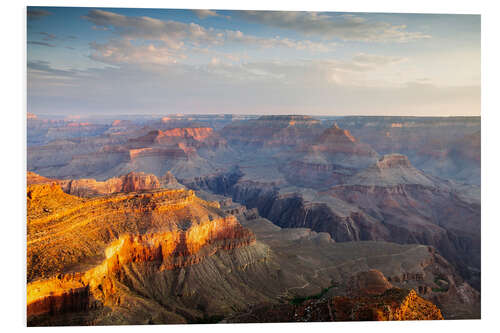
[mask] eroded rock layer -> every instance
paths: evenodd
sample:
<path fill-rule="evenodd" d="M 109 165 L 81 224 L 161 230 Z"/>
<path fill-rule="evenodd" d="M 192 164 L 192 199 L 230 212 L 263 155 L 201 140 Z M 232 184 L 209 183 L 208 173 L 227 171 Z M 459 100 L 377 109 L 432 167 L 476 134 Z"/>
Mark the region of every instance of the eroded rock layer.
<path fill-rule="evenodd" d="M 191 190 L 161 190 L 144 193 L 124 193 L 92 199 L 85 199 L 66 194 L 55 182 L 28 186 L 27 190 L 28 206 L 28 217 L 27 308 L 28 320 L 34 316 L 58 314 L 75 311 L 86 311 L 103 303 L 114 304 L 120 300 L 115 297 L 117 284 L 125 274 L 123 268 L 131 265 L 152 264 L 157 272 L 182 268 L 196 264 L 219 251 L 229 251 L 255 243 L 255 237 L 252 232 L 240 225 L 234 216 L 223 214 L 217 203 L 210 203 L 197 198 Z"/>
<path fill-rule="evenodd" d="M 332 298 L 317 301 L 311 300 L 299 305 L 289 305 L 261 306 L 246 314 L 229 319 L 228 322 L 245 323 L 282 322 L 314 322 L 337 321 L 390 321 L 413 320 L 443 320 L 441 312 L 434 304 L 418 296 L 414 290 L 407 290 L 394 288 L 377 295 L 351 297 L 343 296 L 337 296 Z"/>

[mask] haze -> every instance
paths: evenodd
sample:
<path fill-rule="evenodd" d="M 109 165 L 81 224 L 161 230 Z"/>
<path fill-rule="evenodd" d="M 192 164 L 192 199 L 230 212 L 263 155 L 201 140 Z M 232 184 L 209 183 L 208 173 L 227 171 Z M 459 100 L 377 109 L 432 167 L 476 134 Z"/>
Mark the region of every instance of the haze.
<path fill-rule="evenodd" d="M 378 14 L 322 12 L 270 12 L 195 10 L 29 7 L 27 25 L 27 64 L 28 111 L 37 114 L 82 115 L 110 114 L 195 113 L 350 115 L 456 116 L 480 114 L 480 15 Z"/>

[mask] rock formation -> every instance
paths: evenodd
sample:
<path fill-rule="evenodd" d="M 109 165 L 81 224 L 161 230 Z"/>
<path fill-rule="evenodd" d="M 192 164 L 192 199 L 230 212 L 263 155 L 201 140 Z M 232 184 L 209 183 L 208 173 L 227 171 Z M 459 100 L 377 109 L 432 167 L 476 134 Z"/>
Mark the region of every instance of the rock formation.
<path fill-rule="evenodd" d="M 198 198 L 190 190 L 163 190 L 144 193 L 121 194 L 91 199 L 85 199 L 65 194 L 57 183 L 29 185 L 27 190 L 28 208 L 28 254 L 27 268 L 28 318 L 77 311 L 85 311 L 102 303 L 110 305 L 116 304 L 115 289 L 126 266 L 147 263 L 153 264 L 156 272 L 181 268 L 196 264 L 219 251 L 227 251 L 255 244 L 255 237 L 252 232 L 241 226 L 233 216 L 225 216 L 218 208 L 218 204 L 206 202 Z"/>
<path fill-rule="evenodd" d="M 27 177 L 27 184 L 29 185 L 54 182 L 60 185 L 64 192 L 73 195 L 81 197 L 90 197 L 106 195 L 123 192 L 138 192 L 159 189 L 180 189 L 184 188 L 169 171 L 164 176 L 159 178 L 152 174 L 146 174 L 142 172 L 132 172 L 115 178 L 111 178 L 105 181 L 98 181 L 94 179 L 78 179 L 64 180 L 52 179 L 38 175 L 32 172 L 28 172 Z"/>
<path fill-rule="evenodd" d="M 339 296 L 319 301 L 311 300 L 299 305 L 285 305 L 263 306 L 253 309 L 250 313 L 230 318 L 227 322 L 240 323 L 296 322 L 357 321 L 390 321 L 413 320 L 442 320 L 443 316 L 438 308 L 430 302 L 425 300 L 417 295 L 414 290 L 390 289 L 379 295 L 351 297 Z"/>
<path fill-rule="evenodd" d="M 249 208 L 257 208 L 260 215 L 267 218 L 280 227 L 293 228 L 307 227 L 319 232 L 328 232 L 335 241 L 384 240 L 401 243 L 415 243 L 435 246 L 450 261 L 456 265 L 460 272 L 473 286 L 479 287 L 480 247 L 480 205 L 465 198 L 458 190 L 441 183 L 412 167 L 403 156 L 393 155 L 382 159 L 366 169 L 353 176 L 354 182 L 330 187 L 327 191 L 311 192 L 297 190 L 286 192 L 271 184 L 244 180 L 241 174 L 236 172 L 209 177 L 206 181 L 199 180 L 185 185 L 194 189 L 206 189 L 217 193 L 231 196 L 234 201 L 245 205 Z"/>
<path fill-rule="evenodd" d="M 221 135 L 229 141 L 232 145 L 241 146 L 251 149 L 265 147 L 269 148 L 287 146 L 296 146 L 307 142 L 311 142 L 318 134 L 317 133 L 321 126 L 319 121 L 309 116 L 286 115 L 284 116 L 262 116 L 256 119 L 239 121 L 234 122 L 224 127 L 221 131 Z"/>
<path fill-rule="evenodd" d="M 374 163 L 377 159 L 378 154 L 368 145 L 360 142 L 352 136 L 350 132 L 340 128 L 335 124 L 330 128 L 324 130 L 320 136 L 311 144 L 303 145 L 297 149 L 300 153 L 292 158 L 291 162 L 283 167 L 283 171 L 288 181 L 294 185 L 318 188 L 323 188 L 345 182 L 345 179 L 357 171 L 366 167 Z"/>
<path fill-rule="evenodd" d="M 413 290 L 420 297 L 437 305 L 445 318 L 480 318 L 480 123 L 479 118 L 367 117 L 252 116 L 228 115 L 169 115 L 165 117 L 126 116 L 124 120 L 57 120 L 44 117 L 28 119 L 28 266 L 30 326 L 61 325 L 176 323 L 214 322 L 263 307 L 276 309 L 277 303 L 288 303 L 301 320 L 315 317 L 308 314 L 316 305 L 322 319 L 329 307 L 340 305 L 354 319 L 364 315 L 350 305 L 366 303 L 367 318 L 411 318 L 398 310 L 410 291 L 399 291 L 392 295 L 388 290 Z M 387 300 L 388 312 L 380 312 L 373 300 Z M 426 319 L 424 308 L 433 309 L 425 306 L 416 312 Z M 335 297 L 348 297 L 335 305 Z M 298 305 L 297 299 L 307 299 Z"/>

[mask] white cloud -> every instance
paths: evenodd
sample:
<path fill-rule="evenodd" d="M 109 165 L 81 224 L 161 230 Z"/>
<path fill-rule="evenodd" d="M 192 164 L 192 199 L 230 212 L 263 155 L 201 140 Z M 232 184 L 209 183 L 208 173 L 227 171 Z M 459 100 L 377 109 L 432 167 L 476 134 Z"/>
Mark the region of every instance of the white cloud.
<path fill-rule="evenodd" d="M 263 38 L 245 34 L 240 31 L 226 30 L 225 34 L 227 42 L 245 43 L 243 44 L 257 45 L 264 48 L 282 47 L 300 50 L 306 50 L 320 52 L 324 52 L 332 50 L 337 44 L 332 42 L 326 43 L 315 42 L 308 40 L 294 40 L 287 38 L 281 38 L 277 37 L 271 38 Z"/>
<path fill-rule="evenodd" d="M 170 20 L 165 21 L 145 16 L 139 17 L 127 16 L 102 10 L 91 10 L 84 18 L 90 21 L 99 27 L 107 28 L 126 39 L 139 39 L 163 41 L 169 48 L 179 49 L 182 45 L 182 40 L 187 39 L 194 42 L 216 42 L 217 36 L 210 31 L 195 23 L 189 24 Z"/>
<path fill-rule="evenodd" d="M 185 56 L 165 46 L 159 46 L 152 43 L 148 43 L 141 45 L 133 45 L 129 40 L 123 39 L 114 39 L 102 44 L 92 42 L 90 46 L 93 51 L 91 58 L 98 61 L 114 65 L 127 63 L 128 64 L 167 64 L 176 63 L 180 59 L 186 58 Z"/>
<path fill-rule="evenodd" d="M 215 17 L 220 15 L 215 11 L 213 10 L 203 9 L 194 9 L 196 10 L 191 10 L 201 19 L 203 19 L 209 17 Z"/>
<path fill-rule="evenodd" d="M 410 32 L 405 25 L 394 25 L 387 22 L 376 21 L 372 21 L 360 16 L 349 14 L 335 16 L 331 16 L 323 13 L 311 12 L 260 11 L 239 11 L 238 15 L 247 20 L 275 27 L 298 31 L 306 35 L 317 35 L 327 39 L 336 38 L 346 40 L 373 42 L 406 42 L 412 40 L 426 38 L 430 38 L 430 35 L 419 32 Z"/>
<path fill-rule="evenodd" d="M 186 23 L 174 21 L 165 21 L 147 17 L 132 17 L 101 10 L 91 10 L 84 18 L 95 24 L 96 29 L 106 29 L 110 30 L 120 37 L 103 44 L 92 43 L 91 47 L 93 50 L 92 59 L 109 63 L 138 63 L 143 59 L 145 63 L 170 63 L 186 58 L 185 53 L 191 49 L 203 47 L 208 48 L 229 43 L 264 48 L 286 48 L 314 52 L 324 52 L 332 50 L 336 44 L 332 42 L 315 42 L 308 40 L 296 40 L 276 37 L 272 38 L 260 37 L 245 34 L 241 31 L 229 30 L 222 31 L 211 28 L 205 28 L 195 23 Z"/>
<path fill-rule="evenodd" d="M 402 57 L 390 56 L 370 54 L 359 53 L 353 57 L 353 61 L 357 63 L 362 65 L 373 66 L 380 66 L 394 64 L 406 61 L 409 59 Z"/>

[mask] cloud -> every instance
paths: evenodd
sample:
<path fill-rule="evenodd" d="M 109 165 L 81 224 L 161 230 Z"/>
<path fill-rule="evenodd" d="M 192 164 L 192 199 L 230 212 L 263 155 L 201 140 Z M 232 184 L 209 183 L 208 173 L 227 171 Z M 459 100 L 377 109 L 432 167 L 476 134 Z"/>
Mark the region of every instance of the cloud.
<path fill-rule="evenodd" d="M 56 35 L 45 32 L 40 32 L 37 34 L 39 34 L 43 36 L 44 36 L 43 40 L 48 41 L 57 39 Z"/>
<path fill-rule="evenodd" d="M 127 39 L 135 39 L 156 40 L 164 42 L 167 46 L 174 49 L 180 49 L 183 45 L 183 40 L 188 39 L 192 42 L 201 43 L 199 42 L 212 43 L 216 42 L 217 36 L 199 25 L 194 23 L 189 24 L 170 20 L 165 21 L 145 16 L 140 17 L 126 16 L 102 10 L 92 10 L 83 18 L 90 21 L 100 28 L 106 28 Z"/>
<path fill-rule="evenodd" d="M 208 17 L 215 17 L 220 16 L 217 12 L 213 10 L 203 9 L 195 9 L 193 10 L 192 10 L 198 18 L 203 19 L 207 18 Z"/>
<path fill-rule="evenodd" d="M 175 112 L 198 113 L 214 112 L 219 113 L 245 113 L 262 114 L 269 113 L 330 114 L 399 115 L 403 114 L 426 115 L 460 114 L 477 115 L 480 111 L 480 86 L 453 87 L 407 82 L 403 84 L 382 86 L 354 85 L 347 81 L 348 73 L 359 75 L 365 73 L 346 70 L 342 62 L 330 62 L 328 69 L 324 63 L 311 61 L 297 64 L 274 62 L 248 63 L 230 66 L 216 60 L 214 65 L 192 66 L 181 64 L 157 65 L 146 67 L 127 63 L 121 68 L 110 67 L 87 70 L 83 72 L 56 69 L 45 62 L 29 63 L 28 106 L 31 111 L 57 113 L 140 113 Z M 337 80 L 332 79 L 332 74 L 345 75 Z"/>
<path fill-rule="evenodd" d="M 122 64 L 167 64 L 176 63 L 178 59 L 183 59 L 185 56 L 165 46 L 159 46 L 152 43 L 137 45 L 133 45 L 129 40 L 121 39 L 113 39 L 104 44 L 100 44 L 95 42 L 90 43 L 90 46 L 93 51 L 90 57 L 94 60 L 113 65 Z"/>
<path fill-rule="evenodd" d="M 68 79 L 72 80 L 79 76 L 81 72 L 74 70 L 69 70 L 57 69 L 51 66 L 51 64 L 47 61 L 28 61 L 27 65 L 28 73 L 28 82 L 34 79 L 41 79 L 46 85 L 50 85 L 54 83 L 54 80 Z"/>
<path fill-rule="evenodd" d="M 226 30 L 225 35 L 227 41 L 232 42 L 254 45 L 257 45 L 264 48 L 281 47 L 290 48 L 298 50 L 306 50 L 324 52 L 329 51 L 335 47 L 336 43 L 331 42 L 327 43 L 314 42 L 309 40 L 294 40 L 287 38 L 281 38 L 277 37 L 271 38 L 265 38 L 247 35 L 240 31 Z"/>
<path fill-rule="evenodd" d="M 332 42 L 315 42 L 308 40 L 294 40 L 287 38 L 274 37 L 270 38 L 247 35 L 240 31 L 230 30 L 219 30 L 204 27 L 195 23 L 186 23 L 169 20 L 165 21 L 145 16 L 139 17 L 132 17 L 101 10 L 91 10 L 84 18 L 95 24 L 96 29 L 106 29 L 111 31 L 118 37 L 106 43 L 91 43 L 91 47 L 94 51 L 91 56 L 95 60 L 111 64 L 136 63 L 174 63 L 187 57 L 185 53 L 198 49 L 202 46 L 206 48 L 220 46 L 228 43 L 233 44 L 241 44 L 245 46 L 255 46 L 261 48 L 287 48 L 315 52 L 325 52 L 333 49 L 336 44 Z"/>
<path fill-rule="evenodd" d="M 36 41 L 28 41 L 27 44 L 34 45 L 44 46 L 49 47 L 55 47 L 56 45 L 44 42 Z"/>
<path fill-rule="evenodd" d="M 353 61 L 361 65 L 376 66 L 394 64 L 409 60 L 407 58 L 401 57 L 390 56 L 370 54 L 359 53 L 353 57 Z"/>
<path fill-rule="evenodd" d="M 419 32 L 412 32 L 408 31 L 406 25 L 395 25 L 385 22 L 369 20 L 358 15 L 346 14 L 342 15 L 332 16 L 323 13 L 311 12 L 262 11 L 240 11 L 236 14 L 246 20 L 275 27 L 297 31 L 306 35 L 316 35 L 327 39 L 338 38 L 347 41 L 386 42 L 406 42 L 418 39 L 429 38 L 432 36 Z"/>
<path fill-rule="evenodd" d="M 28 8 L 27 11 L 27 16 L 28 20 L 37 20 L 43 17 L 50 15 L 52 15 L 52 13 L 48 11 L 40 9 Z"/>

